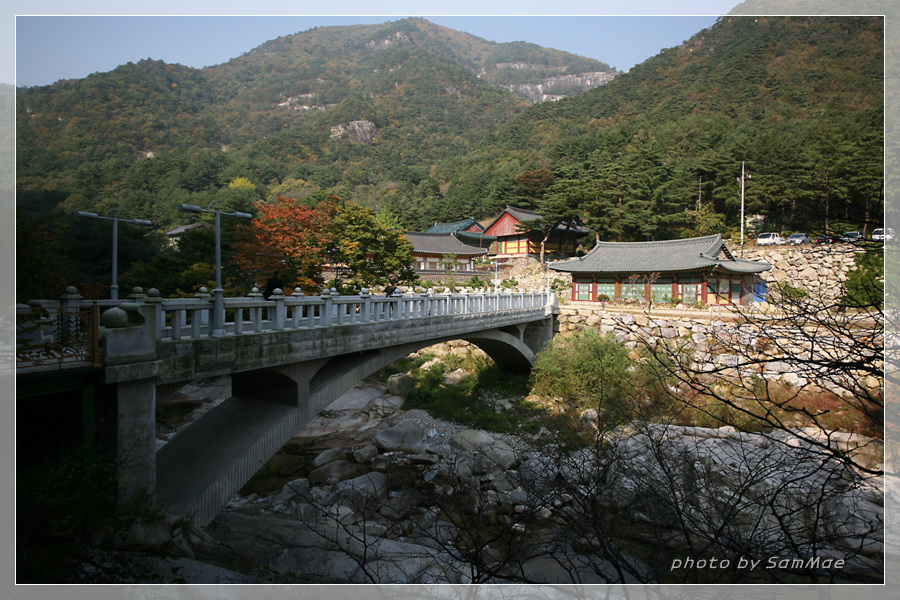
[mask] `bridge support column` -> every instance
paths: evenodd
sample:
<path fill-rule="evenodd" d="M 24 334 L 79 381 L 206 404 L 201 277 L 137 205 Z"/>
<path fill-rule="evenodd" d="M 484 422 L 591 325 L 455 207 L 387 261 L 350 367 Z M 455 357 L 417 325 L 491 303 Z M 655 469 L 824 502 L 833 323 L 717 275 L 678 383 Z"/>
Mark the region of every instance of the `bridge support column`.
<path fill-rule="evenodd" d="M 152 502 L 156 492 L 156 385 L 157 363 L 140 363 L 126 367 L 114 367 L 107 370 L 105 382 L 115 384 L 117 431 L 117 456 L 119 480 L 119 501 L 128 501 L 140 492 L 148 493 Z"/>

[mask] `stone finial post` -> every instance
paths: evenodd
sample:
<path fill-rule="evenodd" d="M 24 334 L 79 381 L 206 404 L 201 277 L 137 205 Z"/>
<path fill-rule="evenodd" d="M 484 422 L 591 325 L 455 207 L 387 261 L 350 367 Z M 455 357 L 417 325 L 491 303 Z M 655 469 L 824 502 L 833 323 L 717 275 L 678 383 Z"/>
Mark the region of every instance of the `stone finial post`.
<path fill-rule="evenodd" d="M 70 286 L 66 288 L 65 293 L 60 296 L 60 301 L 64 312 L 71 312 L 80 308 L 82 297 L 78 292 L 76 286 Z"/>
<path fill-rule="evenodd" d="M 206 326 L 213 322 L 212 312 L 214 311 L 213 303 L 209 303 L 207 309 L 193 311 L 192 318 L 192 329 L 191 336 L 197 339 L 200 335 L 200 330 L 202 326 Z M 195 295 L 200 301 L 207 303 L 209 302 L 210 295 L 206 287 L 201 287 Z"/>
<path fill-rule="evenodd" d="M 144 293 L 143 288 L 139 287 L 134 287 L 131 294 L 127 297 L 133 302 L 138 303 L 142 302 L 146 299 L 147 295 Z"/>
<path fill-rule="evenodd" d="M 359 295 L 363 300 L 360 311 L 361 313 L 361 317 L 363 322 L 370 322 L 371 306 L 371 297 L 372 295 L 369 289 L 364 287 L 360 291 Z"/>
<path fill-rule="evenodd" d="M 153 308 L 154 331 L 155 337 L 158 340 L 162 338 L 164 325 L 163 310 L 163 300 L 158 289 L 152 288 L 147 291 L 145 302 Z"/>
<path fill-rule="evenodd" d="M 263 306 L 258 307 L 254 307 L 250 309 L 250 318 L 253 324 L 253 330 L 256 332 L 262 332 L 262 326 Z M 260 292 L 258 287 L 253 287 L 251 291 L 248 295 L 251 299 L 260 303 L 264 301 L 264 295 Z"/>
<path fill-rule="evenodd" d="M 275 331 L 283 331 L 285 327 L 286 308 L 285 307 L 285 297 L 281 288 L 276 288 L 270 296 L 270 301 L 275 301 L 275 307 L 271 317 L 272 324 Z"/>
<path fill-rule="evenodd" d="M 322 306 L 321 319 L 321 324 L 324 326 L 331 326 L 334 308 L 332 293 L 333 290 L 335 296 L 337 296 L 336 290 L 324 289 L 320 297 L 324 300 L 324 305 Z"/>

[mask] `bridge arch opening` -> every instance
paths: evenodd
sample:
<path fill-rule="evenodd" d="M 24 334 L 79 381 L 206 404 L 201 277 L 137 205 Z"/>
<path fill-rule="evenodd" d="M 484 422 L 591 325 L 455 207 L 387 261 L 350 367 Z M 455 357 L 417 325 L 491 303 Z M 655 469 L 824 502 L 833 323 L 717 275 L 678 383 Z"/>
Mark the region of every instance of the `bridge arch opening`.
<path fill-rule="evenodd" d="M 298 403 L 298 391 L 297 384 L 289 377 L 273 369 L 261 369 L 250 371 L 233 373 L 231 382 L 232 388 L 232 395 L 246 399 L 255 399 L 268 401 L 295 407 Z"/>
<path fill-rule="evenodd" d="M 380 356 L 381 352 L 377 350 L 368 350 L 333 357 L 326 362 L 313 376 L 310 380 L 309 385 L 309 394 L 313 395 L 331 382 L 342 377 L 368 363 L 372 362 Z"/>

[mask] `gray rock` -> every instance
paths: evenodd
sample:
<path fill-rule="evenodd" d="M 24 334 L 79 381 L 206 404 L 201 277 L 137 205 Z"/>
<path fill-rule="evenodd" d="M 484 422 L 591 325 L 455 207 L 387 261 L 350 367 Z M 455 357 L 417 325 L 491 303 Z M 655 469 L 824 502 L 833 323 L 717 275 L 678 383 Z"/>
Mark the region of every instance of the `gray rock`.
<path fill-rule="evenodd" d="M 377 510 L 380 515 L 391 521 L 396 521 L 400 519 L 405 519 L 420 513 L 416 509 L 424 503 L 426 499 L 424 495 L 420 492 L 412 490 L 404 490 L 389 499 Z"/>
<path fill-rule="evenodd" d="M 308 478 L 310 483 L 314 485 L 327 482 L 329 479 L 346 480 L 356 475 L 356 469 L 351 463 L 345 460 L 338 460 L 326 464 L 314 470 L 310 473 Z"/>
<path fill-rule="evenodd" d="M 387 381 L 387 389 L 392 395 L 399 396 L 403 396 L 415 386 L 415 380 L 406 373 L 397 373 L 390 376 Z"/>
<path fill-rule="evenodd" d="M 327 464 L 339 460 L 346 460 L 348 457 L 347 451 L 343 448 L 331 448 L 320 453 L 313 461 L 311 467 L 314 470 Z"/>
<path fill-rule="evenodd" d="M 374 438 L 375 445 L 382 451 L 410 450 L 423 442 L 425 436 L 424 429 L 412 420 L 405 420 L 395 426 L 380 432 Z"/>
<path fill-rule="evenodd" d="M 555 483 L 559 474 L 558 465 L 550 459 L 543 457 L 535 457 L 525 461 L 519 466 L 518 471 L 522 486 L 527 490 L 544 491 L 552 487 Z"/>
<path fill-rule="evenodd" d="M 361 464 L 367 463 L 378 454 L 377 446 L 370 444 L 353 452 L 353 457 L 355 461 Z"/>
<path fill-rule="evenodd" d="M 454 386 L 458 386 L 461 382 L 468 374 L 461 369 L 457 369 L 449 373 L 444 374 L 442 380 L 445 385 Z"/>
<path fill-rule="evenodd" d="M 296 501 L 308 499 L 310 492 L 310 485 L 308 480 L 304 478 L 300 478 L 287 483 L 283 487 L 281 491 L 274 496 L 274 502 Z"/>
<path fill-rule="evenodd" d="M 149 549 L 156 549 L 163 548 L 171 542 L 172 537 L 169 525 L 166 521 L 147 522 L 136 522 L 129 528 L 126 539 L 128 544 L 142 548 Z"/>
<path fill-rule="evenodd" d="M 483 468 L 485 472 L 499 471 L 510 469 L 517 461 L 517 455 L 514 449 L 508 443 L 501 441 L 497 441 L 487 446 L 482 446 L 475 460 L 476 466 Z"/>
<path fill-rule="evenodd" d="M 451 446 L 457 449 L 473 451 L 478 450 L 482 447 L 494 443 L 495 439 L 482 430 L 472 430 L 470 429 L 461 431 L 452 438 L 451 442 Z"/>
<path fill-rule="evenodd" d="M 388 498 L 388 486 L 387 477 L 381 472 L 371 472 L 364 475 L 343 481 L 334 486 L 335 498 L 341 503 L 351 505 L 358 511 L 362 513 L 368 510 L 373 510 Z"/>
<path fill-rule="evenodd" d="M 438 463 L 439 459 L 437 455 L 427 453 L 423 453 L 415 454 L 410 456 L 409 459 L 412 463 L 417 464 L 429 464 L 433 465 Z"/>

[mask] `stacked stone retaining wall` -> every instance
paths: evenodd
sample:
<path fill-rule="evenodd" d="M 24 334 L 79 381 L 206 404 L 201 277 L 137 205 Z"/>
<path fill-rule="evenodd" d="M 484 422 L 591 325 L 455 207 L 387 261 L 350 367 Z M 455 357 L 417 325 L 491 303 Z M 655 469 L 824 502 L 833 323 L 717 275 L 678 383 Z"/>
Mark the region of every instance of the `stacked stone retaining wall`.
<path fill-rule="evenodd" d="M 710 369 L 747 362 L 747 357 L 759 359 L 760 376 L 770 379 L 779 379 L 794 386 L 805 386 L 814 383 L 794 372 L 791 357 L 808 355 L 813 351 L 839 357 L 846 352 L 844 344 L 851 343 L 849 336 L 860 334 L 848 331 L 846 339 L 840 339 L 830 332 L 830 337 L 820 333 L 813 336 L 796 326 L 782 322 L 747 321 L 731 312 L 712 313 L 708 310 L 649 312 L 638 312 L 582 303 L 561 307 L 558 319 L 558 334 L 563 336 L 576 334 L 591 328 L 603 334 L 612 333 L 632 349 L 642 345 L 654 346 L 663 343 L 691 351 L 696 362 Z M 873 322 L 864 335 L 874 336 L 871 346 L 876 347 L 883 343 L 883 325 Z M 870 390 L 883 389 L 883 379 L 873 377 L 861 377 L 857 384 Z M 831 377 L 824 377 L 817 383 L 839 394 L 846 393 L 846 387 L 835 386 Z M 883 370 L 883 362 L 873 366 Z M 777 349 L 780 354 L 772 354 L 773 349 Z"/>

